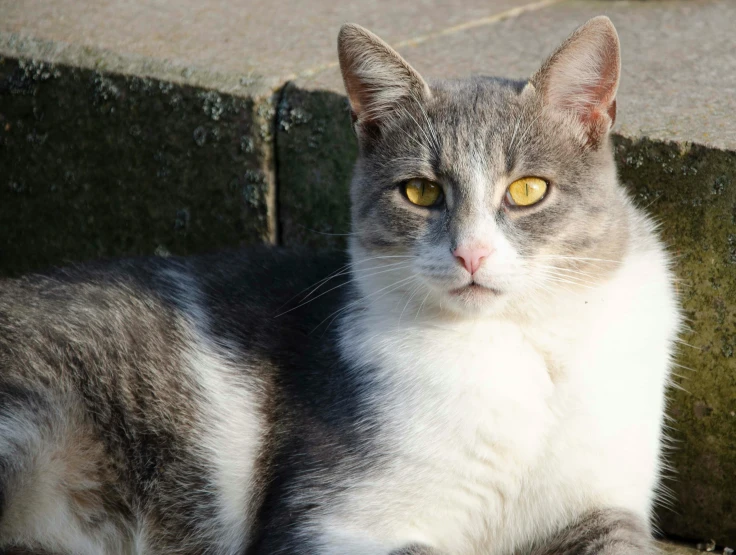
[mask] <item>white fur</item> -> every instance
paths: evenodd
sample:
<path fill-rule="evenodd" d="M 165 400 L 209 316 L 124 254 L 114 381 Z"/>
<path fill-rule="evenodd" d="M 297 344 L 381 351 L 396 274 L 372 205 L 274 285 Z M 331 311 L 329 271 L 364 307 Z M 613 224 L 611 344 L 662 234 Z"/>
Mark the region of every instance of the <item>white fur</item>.
<path fill-rule="evenodd" d="M 660 472 L 661 429 L 672 344 L 680 322 L 666 257 L 652 236 L 650 226 L 634 217 L 641 236 L 610 280 L 589 290 L 561 292 L 530 319 L 520 315 L 471 317 L 404 314 L 402 297 L 392 294 L 373 300 L 367 313 L 346 322 L 342 329 L 343 355 L 361 368 L 379 368 L 366 374 L 374 381 L 373 398 L 385 424 L 382 444 L 393 446 L 393 463 L 371 477 L 348 484 L 348 493 L 333 501 L 333 512 L 312 525 L 321 538 L 322 553 L 379 555 L 417 541 L 457 554 L 505 554 L 549 533 L 590 509 L 612 507 L 629 509 L 648 521 Z M 366 296 L 371 293 L 370 279 L 360 282 Z"/>
<path fill-rule="evenodd" d="M 30 545 L 77 555 L 98 555 L 102 553 L 123 553 L 126 542 L 113 524 L 103 522 L 94 527 L 92 534 L 83 525 L 79 517 L 100 517 L 100 507 L 79 507 L 74 501 L 73 494 L 94 491 L 99 485 L 94 477 L 86 474 L 85 469 L 77 467 L 80 462 L 83 467 L 87 453 L 84 446 L 74 445 L 69 439 L 75 435 L 69 431 L 72 427 L 64 415 L 55 415 L 53 429 L 32 425 L 22 412 L 13 417 L 7 417 L 0 422 L 0 453 L 11 453 L 19 472 L 4 493 L 9 500 L 0 525 L 0 537 L 5 545 Z"/>
<path fill-rule="evenodd" d="M 254 519 L 254 468 L 261 446 L 263 426 L 259 412 L 259 401 L 261 397 L 257 376 L 247 374 L 235 365 L 243 360 L 236 345 L 217 346 L 209 335 L 209 317 L 199 304 L 198 284 L 190 276 L 178 275 L 178 280 L 181 285 L 182 297 L 187 306 L 189 336 L 188 349 L 183 358 L 204 393 L 199 437 L 202 443 L 196 447 L 205 461 L 210 461 L 220 506 L 218 518 L 205 522 L 201 532 L 212 536 L 212 540 L 218 548 L 217 553 L 233 555 L 241 554 L 247 544 L 248 534 Z"/>
<path fill-rule="evenodd" d="M 253 471 L 261 445 L 262 424 L 259 417 L 254 384 L 243 384 L 243 375 L 239 376 L 227 360 L 199 338 L 196 348 L 189 356 L 189 362 L 207 396 L 203 409 L 200 452 L 205 460 L 211 461 L 220 508 L 216 529 L 206 530 L 212 534 L 218 549 L 217 553 L 236 555 L 242 552 L 246 543 L 248 531 L 253 520 Z"/>

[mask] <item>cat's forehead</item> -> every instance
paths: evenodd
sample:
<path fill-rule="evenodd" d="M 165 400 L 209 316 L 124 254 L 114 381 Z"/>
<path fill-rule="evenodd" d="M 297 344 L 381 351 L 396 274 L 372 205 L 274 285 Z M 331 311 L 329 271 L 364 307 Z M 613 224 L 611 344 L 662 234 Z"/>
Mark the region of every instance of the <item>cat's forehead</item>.
<path fill-rule="evenodd" d="M 439 123 L 457 125 L 462 123 L 487 124 L 499 123 L 509 118 L 512 112 L 519 107 L 521 94 L 526 82 L 490 77 L 478 77 L 468 79 L 444 80 L 434 81 L 430 83 L 431 96 L 427 103 L 429 110 Z"/>
<path fill-rule="evenodd" d="M 381 147 L 378 151 L 378 161 L 384 170 L 400 174 L 392 176 L 398 180 L 411 177 L 414 172 L 428 178 L 446 177 L 464 183 L 472 183 L 482 177 L 485 182 L 492 182 L 501 176 L 519 172 L 538 172 L 551 174 L 558 171 L 560 158 L 576 165 L 573 154 L 563 155 L 572 145 L 564 131 L 551 129 L 546 119 L 540 116 L 541 108 L 534 95 L 523 93 L 527 82 L 488 77 L 474 77 L 469 79 L 436 81 L 430 82 L 431 96 L 421 104 L 417 101 L 410 103 L 398 113 L 392 132 L 383 136 Z"/>
<path fill-rule="evenodd" d="M 393 131 L 385 136 L 381 151 L 389 161 L 389 167 L 407 176 L 414 171 L 423 169 L 424 176 L 430 178 L 444 176 L 465 182 L 484 173 L 489 178 L 508 171 L 518 154 L 517 149 L 510 149 L 515 128 L 519 136 L 527 130 L 526 120 L 531 121 L 521 95 L 525 82 L 491 78 L 475 77 L 470 79 L 437 81 L 430 84 L 431 96 L 422 103 L 410 103 L 398 115 Z"/>

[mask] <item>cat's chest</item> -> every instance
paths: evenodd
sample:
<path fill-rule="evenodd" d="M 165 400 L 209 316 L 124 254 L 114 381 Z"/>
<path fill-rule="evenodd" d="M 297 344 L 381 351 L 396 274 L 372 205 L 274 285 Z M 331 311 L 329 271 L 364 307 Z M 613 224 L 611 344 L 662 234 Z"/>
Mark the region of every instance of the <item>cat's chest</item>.
<path fill-rule="evenodd" d="M 379 366 L 372 394 L 382 422 L 380 442 L 388 452 L 391 463 L 375 478 L 383 484 L 379 490 L 384 506 L 391 505 L 398 514 L 412 514 L 422 526 L 401 533 L 423 537 L 428 533 L 436 534 L 450 545 L 466 545 L 464 553 L 472 550 L 465 542 L 481 541 L 493 520 L 509 509 L 508 500 L 516 498 L 542 456 L 549 437 L 557 427 L 560 396 L 549 370 L 547 357 L 534 346 L 515 325 L 500 323 L 478 323 L 452 329 L 411 330 L 374 337 L 372 360 Z"/>
<path fill-rule="evenodd" d="M 548 360 L 515 325 L 501 322 L 482 322 L 445 329 L 411 329 L 392 334 L 388 330 L 382 340 L 379 354 L 374 351 L 374 360 L 379 365 L 374 393 L 384 426 L 384 432 L 395 450 L 400 451 L 404 459 L 428 469 L 453 464 L 468 477 L 482 482 L 497 464 L 510 463 L 519 469 L 533 461 L 544 443 L 542 439 L 555 421 L 556 388 L 549 371 Z"/>

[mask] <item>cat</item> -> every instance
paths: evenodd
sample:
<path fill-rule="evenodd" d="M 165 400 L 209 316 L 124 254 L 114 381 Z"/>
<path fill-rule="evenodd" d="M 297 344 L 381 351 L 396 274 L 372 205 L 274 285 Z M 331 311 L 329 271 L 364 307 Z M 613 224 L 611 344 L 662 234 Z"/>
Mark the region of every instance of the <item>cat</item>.
<path fill-rule="evenodd" d="M 663 468 L 665 396 L 680 318 L 670 260 L 651 223 L 618 183 L 609 133 L 615 119 L 620 60 L 618 35 L 609 19 L 598 16 L 577 29 L 527 82 L 478 77 L 429 83 L 381 39 L 355 24 L 343 25 L 338 38 L 339 59 L 360 149 L 351 187 L 352 230 L 346 255 L 262 248 L 185 258 L 146 258 L 93 263 L 0 282 L 0 545 L 10 553 L 98 554 L 489 555 L 654 554 L 652 513 Z"/>

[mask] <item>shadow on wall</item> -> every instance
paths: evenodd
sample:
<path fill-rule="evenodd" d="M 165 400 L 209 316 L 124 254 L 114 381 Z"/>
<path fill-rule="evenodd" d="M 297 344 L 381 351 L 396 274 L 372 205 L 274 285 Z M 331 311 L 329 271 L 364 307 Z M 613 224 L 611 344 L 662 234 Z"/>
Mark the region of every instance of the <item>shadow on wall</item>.
<path fill-rule="evenodd" d="M 95 71 L 0 57 L 0 275 L 14 275 L 51 266 L 94 258 L 159 253 L 185 254 L 252 243 L 272 242 L 275 237 L 273 174 L 270 166 L 274 108 L 270 99 L 254 100 L 142 78 L 107 74 Z"/>
<path fill-rule="evenodd" d="M 346 97 L 329 91 L 306 91 L 288 83 L 283 90 L 277 113 L 277 125 L 276 146 L 279 207 L 280 242 L 285 245 L 305 245 L 322 248 L 344 248 L 350 228 L 349 199 L 349 186 L 353 165 L 357 156 L 357 142 L 353 131 Z"/>

